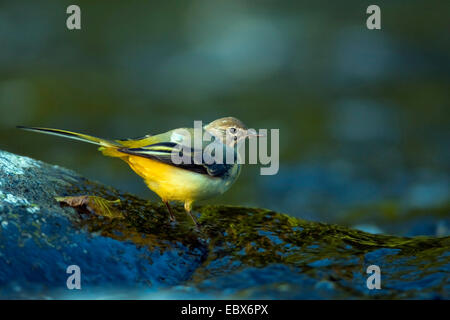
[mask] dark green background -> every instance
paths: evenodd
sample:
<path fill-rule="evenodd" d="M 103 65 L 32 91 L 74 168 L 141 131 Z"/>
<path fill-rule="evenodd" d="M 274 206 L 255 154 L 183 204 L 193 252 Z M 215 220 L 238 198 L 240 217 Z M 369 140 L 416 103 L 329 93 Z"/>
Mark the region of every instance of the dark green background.
<path fill-rule="evenodd" d="M 373 2 L 359 1 L 332 2 L 324 1 L 164 1 L 90 1 L 9 1 L 0 3 L 0 148 L 73 169 L 90 178 L 151 199 L 156 199 L 126 164 L 114 159 L 105 159 L 90 145 L 18 131 L 15 125 L 31 125 L 61 128 L 112 138 L 134 137 L 192 125 L 194 120 L 210 121 L 223 116 L 236 116 L 252 128 L 280 128 L 280 173 L 275 176 L 260 176 L 258 166 L 246 166 L 239 181 L 228 193 L 209 202 L 261 206 L 313 219 L 350 223 L 349 211 L 367 208 L 375 216 L 395 214 L 400 210 L 439 211 L 439 215 L 448 218 L 449 175 L 450 39 L 448 34 L 450 5 L 449 1 L 378 1 L 382 17 L 382 30 L 367 30 L 365 9 Z M 66 6 L 78 3 L 82 12 L 82 30 L 70 32 L 66 27 Z"/>

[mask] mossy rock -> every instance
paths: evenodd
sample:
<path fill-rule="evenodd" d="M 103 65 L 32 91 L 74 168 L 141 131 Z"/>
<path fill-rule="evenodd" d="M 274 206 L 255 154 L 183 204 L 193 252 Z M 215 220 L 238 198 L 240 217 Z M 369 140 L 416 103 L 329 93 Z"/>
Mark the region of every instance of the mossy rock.
<path fill-rule="evenodd" d="M 409 238 L 370 234 L 340 226 L 306 221 L 264 209 L 227 206 L 196 206 L 201 226 L 198 230 L 180 206 L 175 207 L 177 222 L 170 222 L 164 205 L 147 201 L 86 179 L 69 170 L 5 152 L 0 152 L 0 296 L 18 298 L 50 297 L 55 298 L 105 297 L 140 298 L 350 298 L 449 298 L 450 238 L 417 237 Z M 56 199 L 60 197 L 87 196 L 100 200 L 100 206 L 88 212 L 61 205 Z M 73 264 L 80 266 L 82 277 L 82 290 L 68 290 L 66 268 Z M 381 289 L 369 290 L 366 284 L 369 275 L 366 271 L 369 265 L 378 265 L 381 271 Z M 101 210 L 102 205 L 110 207 L 106 213 Z"/>

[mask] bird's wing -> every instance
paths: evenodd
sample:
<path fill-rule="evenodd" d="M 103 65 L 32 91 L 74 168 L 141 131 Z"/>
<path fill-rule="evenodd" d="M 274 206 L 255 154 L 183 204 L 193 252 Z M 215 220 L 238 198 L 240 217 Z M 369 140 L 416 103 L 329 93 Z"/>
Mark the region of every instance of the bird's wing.
<path fill-rule="evenodd" d="M 176 133 L 179 130 L 183 130 L 188 133 L 193 134 L 192 129 L 184 128 L 180 128 L 178 129 L 174 129 L 167 132 L 161 133 L 156 135 L 152 135 L 148 134 L 142 137 L 137 138 L 125 139 L 119 139 L 114 141 L 127 148 L 140 148 L 145 147 L 159 143 L 168 142 L 174 142 L 178 143 L 180 138 L 183 137 Z"/>
<path fill-rule="evenodd" d="M 142 137 L 136 138 L 121 139 L 115 140 L 116 142 L 125 147 L 132 148 L 136 148 L 145 146 L 153 144 L 158 142 L 161 138 L 157 135 L 149 135 L 149 134 Z"/>
<path fill-rule="evenodd" d="M 233 164 L 218 163 L 214 162 L 210 164 L 204 163 L 197 164 L 194 162 L 194 158 L 203 154 L 202 150 L 196 150 L 192 148 L 183 147 L 179 144 L 172 142 L 160 142 L 142 147 L 124 148 L 119 148 L 118 151 L 128 154 L 147 158 L 155 160 L 190 171 L 215 177 L 220 177 L 226 174 L 233 166 Z M 188 157 L 190 159 L 190 163 L 182 163 L 178 164 L 173 162 L 172 157 L 172 152 L 181 152 L 180 156 Z"/>

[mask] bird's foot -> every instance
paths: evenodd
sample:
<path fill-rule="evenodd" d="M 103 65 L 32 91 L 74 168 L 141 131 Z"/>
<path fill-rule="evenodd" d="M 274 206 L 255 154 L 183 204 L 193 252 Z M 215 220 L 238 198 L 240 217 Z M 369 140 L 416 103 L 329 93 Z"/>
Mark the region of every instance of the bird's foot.
<path fill-rule="evenodd" d="M 190 211 L 185 211 L 188 213 L 192 220 L 197 230 L 200 230 L 200 225 L 193 213 Z"/>
<path fill-rule="evenodd" d="M 167 208 L 169 213 L 169 218 L 171 222 L 177 221 L 176 220 L 175 215 L 174 215 L 171 207 L 168 201 L 163 201 Z"/>

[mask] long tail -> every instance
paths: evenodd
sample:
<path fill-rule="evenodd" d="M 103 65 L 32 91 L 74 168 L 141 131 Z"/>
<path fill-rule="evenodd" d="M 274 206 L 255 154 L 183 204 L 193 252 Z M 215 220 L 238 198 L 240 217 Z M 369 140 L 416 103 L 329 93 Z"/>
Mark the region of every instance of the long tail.
<path fill-rule="evenodd" d="M 121 147 L 121 145 L 114 141 L 99 138 L 92 136 L 74 132 L 64 130 L 38 127 L 32 127 L 18 126 L 16 127 L 24 130 L 43 133 L 53 135 L 59 136 L 67 138 L 81 141 L 98 145 L 102 147 L 111 148 Z"/>

